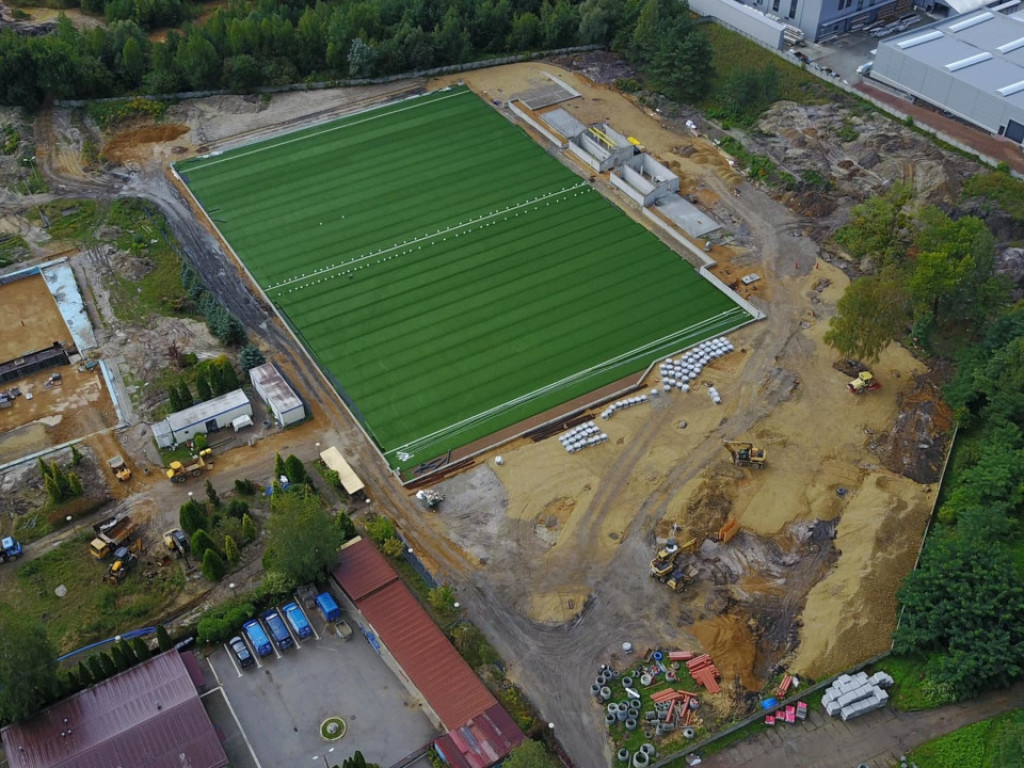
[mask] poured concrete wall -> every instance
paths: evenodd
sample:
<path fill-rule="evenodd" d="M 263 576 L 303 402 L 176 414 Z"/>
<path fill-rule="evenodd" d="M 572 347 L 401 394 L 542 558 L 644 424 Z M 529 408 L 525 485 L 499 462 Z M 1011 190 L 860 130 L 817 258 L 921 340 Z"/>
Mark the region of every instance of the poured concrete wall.
<path fill-rule="evenodd" d="M 773 20 L 756 10 L 745 6 L 731 0 L 690 0 L 689 5 L 693 11 L 703 16 L 709 16 L 718 20 L 724 25 L 773 49 L 780 50 L 784 48 L 784 39 L 785 25 Z"/>

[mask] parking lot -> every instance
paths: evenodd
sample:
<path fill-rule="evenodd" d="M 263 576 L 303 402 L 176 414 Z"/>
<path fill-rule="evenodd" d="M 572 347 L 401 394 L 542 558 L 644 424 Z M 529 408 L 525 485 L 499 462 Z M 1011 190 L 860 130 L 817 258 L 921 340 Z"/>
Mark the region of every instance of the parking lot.
<path fill-rule="evenodd" d="M 316 611 L 305 611 L 315 634 L 301 642 L 291 633 L 296 646 L 282 653 L 275 647 L 273 653 L 257 660 L 255 665 L 243 671 L 224 644 L 204 660 L 208 683 L 201 695 L 213 722 L 221 732 L 225 749 L 233 768 L 271 768 L 307 764 L 331 768 L 359 749 L 368 761 L 387 767 L 419 749 L 439 734 L 415 700 L 372 648 L 348 613 L 345 618 L 355 631 L 352 638 L 345 642 Z M 330 742 L 320 736 L 320 723 L 332 716 L 342 717 L 348 727 L 344 738 Z"/>

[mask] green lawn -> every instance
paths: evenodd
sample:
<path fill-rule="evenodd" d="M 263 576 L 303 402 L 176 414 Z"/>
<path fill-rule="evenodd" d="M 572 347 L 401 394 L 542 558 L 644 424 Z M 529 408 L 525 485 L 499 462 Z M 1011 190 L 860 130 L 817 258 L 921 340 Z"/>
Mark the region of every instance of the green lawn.
<path fill-rule="evenodd" d="M 921 745 L 907 756 L 921 768 L 1014 768 L 1024 764 L 1024 710 L 1018 709 L 999 716 L 964 727 Z"/>
<path fill-rule="evenodd" d="M 646 367 L 652 360 L 747 323 L 749 314 L 699 276 L 689 265 L 466 88 L 452 88 L 225 153 L 178 164 L 177 169 L 253 275 L 333 379 L 395 467 L 411 467 Z"/>

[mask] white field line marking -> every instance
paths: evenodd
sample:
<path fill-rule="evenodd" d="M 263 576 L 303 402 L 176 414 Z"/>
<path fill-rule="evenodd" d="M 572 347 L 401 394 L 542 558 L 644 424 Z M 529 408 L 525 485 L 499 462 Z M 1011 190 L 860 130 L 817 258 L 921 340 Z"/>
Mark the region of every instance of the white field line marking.
<path fill-rule="evenodd" d="M 309 280 L 372 258 L 390 253 L 406 246 L 410 246 L 436 238 L 498 217 L 565 194 L 583 188 L 589 188 L 589 182 L 582 182 L 574 186 L 548 193 L 533 199 L 499 210 L 484 215 L 430 234 L 421 236 L 372 253 L 357 257 L 349 261 L 323 268 L 310 273 L 287 279 L 267 287 L 267 291 L 276 290 L 291 285 Z"/>
<path fill-rule="evenodd" d="M 337 125 L 312 133 L 289 139 L 283 141 L 225 157 L 221 157 L 193 166 L 184 172 L 188 174 L 222 163 L 256 154 L 260 152 L 270 150 L 346 128 L 358 125 L 452 98 L 470 93 L 468 89 L 432 99 L 426 99 L 402 108 L 383 112 L 358 120 Z"/>
<path fill-rule="evenodd" d="M 453 436 L 469 428 L 501 411 L 530 401 L 575 383 L 585 378 L 620 364 L 638 356 L 649 354 L 659 347 L 697 332 L 703 327 L 717 323 L 737 311 L 743 311 L 739 306 L 731 309 L 633 349 L 564 378 L 435 431 L 385 453 L 389 456 L 401 452 L 409 453 L 415 455 L 415 451 L 441 437 Z"/>
<path fill-rule="evenodd" d="M 242 677 L 242 673 L 235 662 L 233 656 L 234 656 L 233 651 L 229 648 L 226 642 L 223 646 L 232 665 L 235 670 L 238 677 Z M 213 669 L 213 665 L 211 660 L 210 665 L 211 669 Z M 215 678 L 217 673 L 214 670 Z"/>

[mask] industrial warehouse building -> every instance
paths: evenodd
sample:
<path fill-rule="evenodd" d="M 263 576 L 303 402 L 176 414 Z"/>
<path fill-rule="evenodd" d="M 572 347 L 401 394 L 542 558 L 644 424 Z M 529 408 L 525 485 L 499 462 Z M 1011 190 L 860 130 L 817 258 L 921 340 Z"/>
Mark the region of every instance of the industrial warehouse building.
<path fill-rule="evenodd" d="M 257 394 L 267 405 L 278 424 L 282 428 L 302 421 L 305 417 L 305 409 L 302 401 L 273 363 L 266 363 L 250 370 L 250 379 Z"/>
<path fill-rule="evenodd" d="M 166 419 L 153 425 L 153 433 L 159 447 L 168 448 L 191 439 L 195 435 L 201 433 L 210 433 L 231 426 L 237 419 L 241 425 L 247 421 L 250 425 L 253 412 L 249 399 L 240 388 L 215 398 L 203 402 L 172 414 Z"/>
<path fill-rule="evenodd" d="M 921 100 L 990 132 L 1020 142 L 1024 141 L 1024 11 L 1007 16 L 995 8 L 941 21 L 885 41 L 879 45 L 871 73 L 872 78 L 906 92 Z"/>
<path fill-rule="evenodd" d="M 196 684 L 181 654 L 173 649 L 53 705 L 26 721 L 5 727 L 1 734 L 9 768 L 111 768 L 115 766 L 159 768 L 222 768 L 228 764 L 228 759 L 196 689 Z"/>

